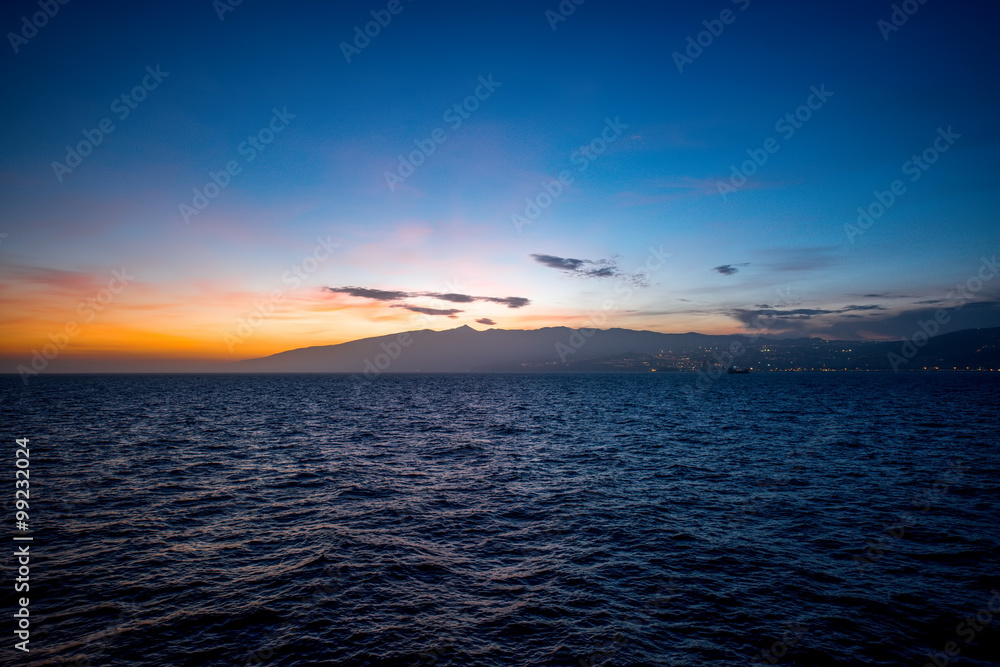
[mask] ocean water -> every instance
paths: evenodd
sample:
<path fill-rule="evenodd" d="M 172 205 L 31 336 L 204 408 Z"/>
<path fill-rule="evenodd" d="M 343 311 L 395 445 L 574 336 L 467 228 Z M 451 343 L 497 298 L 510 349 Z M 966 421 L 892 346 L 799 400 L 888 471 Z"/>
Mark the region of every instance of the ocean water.
<path fill-rule="evenodd" d="M 31 440 L 31 653 L 14 652 L 11 613 L 6 611 L 0 662 L 14 665 L 692 665 L 905 665 L 946 664 L 945 646 L 960 650 L 950 665 L 1000 665 L 1000 594 L 1000 524 L 999 375 L 794 373 L 725 376 L 693 396 L 694 375 L 683 374 L 385 376 L 361 383 L 345 376 L 38 376 L 25 388 L 15 376 L 0 377 L 0 409 L 8 453 L 19 436 Z M 4 494 L 3 609 L 13 610 L 14 461 L 10 455 Z"/>

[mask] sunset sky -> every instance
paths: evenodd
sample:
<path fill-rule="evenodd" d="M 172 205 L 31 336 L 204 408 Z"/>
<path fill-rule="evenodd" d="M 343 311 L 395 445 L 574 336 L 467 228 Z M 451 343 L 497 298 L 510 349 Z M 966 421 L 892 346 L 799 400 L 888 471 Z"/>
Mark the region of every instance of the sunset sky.
<path fill-rule="evenodd" d="M 592 326 L 734 334 L 760 312 L 777 316 L 771 333 L 839 338 L 900 338 L 936 309 L 963 303 L 947 329 L 1000 325 L 1000 276 L 960 298 L 954 292 L 1000 251 L 996 10 L 983 3 L 928 0 L 895 29 L 890 2 L 791 3 L 754 0 L 644 3 L 570 2 L 556 1 L 280 3 L 201 1 L 152 4 L 68 2 L 34 28 L 38 2 L 7 2 L 0 14 L 4 34 L 0 133 L 0 357 L 9 373 L 48 343 L 63 347 L 50 369 L 173 369 L 182 360 L 234 360 L 414 329 Z M 864 229 L 855 226 L 860 206 L 878 212 L 876 190 L 895 200 Z"/>

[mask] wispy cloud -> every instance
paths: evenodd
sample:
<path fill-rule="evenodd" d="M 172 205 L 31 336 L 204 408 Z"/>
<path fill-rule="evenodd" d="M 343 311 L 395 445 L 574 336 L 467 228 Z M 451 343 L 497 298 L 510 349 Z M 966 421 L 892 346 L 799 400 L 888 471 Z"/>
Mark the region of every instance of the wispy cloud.
<path fill-rule="evenodd" d="M 821 335 L 829 338 L 850 340 L 863 339 L 898 339 L 920 330 L 920 322 L 933 319 L 938 309 L 930 307 L 896 311 L 877 305 L 850 305 L 837 308 L 757 309 L 738 309 L 730 311 L 730 315 L 738 320 L 749 330 L 758 328 L 762 320 L 770 332 L 788 335 Z M 950 320 L 947 325 L 941 327 L 941 333 L 973 328 L 997 326 L 1000 316 L 1000 301 L 988 301 L 965 303 L 961 311 L 955 308 L 949 310 Z"/>
<path fill-rule="evenodd" d="M 543 254 L 531 254 L 530 256 L 537 262 L 551 268 L 556 269 L 575 276 L 587 278 L 609 278 L 619 276 L 620 272 L 615 262 L 611 260 L 594 260 L 567 258 Z"/>
<path fill-rule="evenodd" d="M 455 293 L 424 293 L 420 295 L 440 300 L 455 303 L 471 303 L 479 300 L 479 298 L 471 295 Z"/>
<path fill-rule="evenodd" d="M 850 305 L 835 309 L 815 308 L 805 308 L 783 309 L 768 307 L 764 304 L 760 304 L 763 308 L 749 309 L 735 309 L 731 314 L 748 327 L 752 323 L 760 322 L 762 318 L 773 321 L 805 320 L 828 315 L 839 315 L 861 311 L 885 311 L 885 307 L 876 304 L 860 305 Z"/>
<path fill-rule="evenodd" d="M 489 318 L 481 318 L 476 320 L 476 323 L 491 326 L 497 325 L 495 321 Z"/>
<path fill-rule="evenodd" d="M 425 307 L 421 307 L 408 304 L 394 304 L 389 307 L 396 308 L 402 308 L 417 313 L 434 316 L 445 316 L 452 319 L 456 319 L 458 313 L 464 312 L 463 310 L 457 309 L 438 309 Z"/>
<path fill-rule="evenodd" d="M 393 301 L 400 300 L 411 297 L 411 293 L 400 291 L 392 291 L 355 287 L 338 287 L 340 288 L 327 287 L 326 289 L 331 292 L 347 294 L 351 296 L 382 301 Z"/>
<path fill-rule="evenodd" d="M 485 302 L 500 304 L 512 309 L 523 308 L 532 302 L 527 298 L 510 296 L 505 297 L 478 296 L 455 293 L 419 292 L 410 292 L 394 290 L 384 290 L 350 286 L 343 287 L 324 287 L 328 292 L 381 301 L 400 301 L 411 298 L 423 297 L 453 303 L 462 303 Z"/>
<path fill-rule="evenodd" d="M 530 305 L 530 300 L 523 297 L 477 297 L 477 300 L 505 305 L 509 308 L 515 309 Z"/>
<path fill-rule="evenodd" d="M 764 256 L 764 261 L 757 263 L 772 271 L 803 272 L 816 270 L 833 266 L 843 261 L 843 250 L 835 246 L 822 246 L 820 247 L 790 247 L 771 248 L 760 253 Z"/>
<path fill-rule="evenodd" d="M 712 270 L 717 272 L 723 275 L 732 275 L 738 272 L 740 267 L 744 267 L 749 266 L 749 263 L 742 263 L 738 264 L 727 264 L 714 267 Z"/>

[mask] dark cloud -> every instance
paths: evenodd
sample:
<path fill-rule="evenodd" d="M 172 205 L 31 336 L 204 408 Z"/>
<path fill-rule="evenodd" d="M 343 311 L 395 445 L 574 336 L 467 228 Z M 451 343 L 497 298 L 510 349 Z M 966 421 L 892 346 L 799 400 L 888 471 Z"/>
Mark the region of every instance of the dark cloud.
<path fill-rule="evenodd" d="M 939 333 L 947 333 L 964 329 L 996 327 L 1000 325 L 1000 301 L 994 300 L 964 303 L 960 309 L 955 307 L 940 309 L 927 307 L 890 313 L 883 307 L 850 306 L 838 309 L 799 309 L 789 310 L 767 309 L 738 309 L 728 313 L 750 330 L 763 330 L 788 336 L 803 336 L 820 335 L 837 339 L 852 340 L 878 338 L 899 339 L 912 336 L 921 329 L 920 322 L 926 323 L 933 320 L 937 312 L 944 310 L 949 318 L 945 325 L 941 325 Z M 953 306 L 961 303 L 956 299 Z M 866 312 L 858 315 L 859 310 Z"/>
<path fill-rule="evenodd" d="M 326 287 L 325 289 L 331 292 L 347 294 L 352 296 L 382 301 L 393 301 L 400 300 L 411 297 L 411 293 L 399 291 L 390 291 L 349 286 L 347 287 Z"/>
<path fill-rule="evenodd" d="M 449 293 L 424 293 L 423 296 L 425 296 L 441 300 L 456 303 L 470 303 L 476 301 L 478 297 L 463 294 Z"/>
<path fill-rule="evenodd" d="M 713 268 L 712 270 L 717 272 L 723 275 L 731 275 L 737 273 L 740 269 L 737 267 L 744 267 L 750 265 L 747 263 L 743 263 L 739 264 L 731 264 L 721 265 Z"/>
<path fill-rule="evenodd" d="M 847 295 L 864 298 L 887 299 L 916 298 L 911 295 L 891 293 L 886 292 L 886 293 L 853 294 Z"/>
<path fill-rule="evenodd" d="M 438 309 L 415 306 L 407 304 L 395 304 L 389 307 L 396 308 L 403 308 L 416 313 L 438 316 L 446 316 L 452 319 L 456 319 L 458 313 L 465 312 L 459 309 Z"/>
<path fill-rule="evenodd" d="M 513 309 L 524 307 L 531 304 L 529 299 L 522 297 L 490 297 L 451 293 L 421 292 L 411 292 L 384 290 L 348 286 L 346 287 L 326 287 L 326 291 L 381 301 L 398 301 L 410 298 L 425 297 L 453 303 L 470 303 L 478 301 L 501 304 Z"/>
<path fill-rule="evenodd" d="M 611 260 L 591 260 L 560 257 L 542 254 L 531 254 L 530 256 L 537 262 L 549 267 L 569 273 L 575 276 L 589 278 L 611 278 L 621 275 L 617 265 Z"/>
<path fill-rule="evenodd" d="M 797 308 L 799 309 L 781 310 L 771 309 L 765 312 L 778 317 L 797 318 L 807 318 L 817 316 L 837 313 L 842 311 L 829 310 L 825 309 L 813 309 Z"/>
<path fill-rule="evenodd" d="M 755 325 L 762 321 L 768 322 L 796 320 L 807 320 L 815 317 L 829 315 L 839 315 L 859 311 L 873 311 L 886 310 L 881 305 L 849 305 L 839 309 L 816 309 L 800 308 L 783 310 L 765 306 L 752 309 L 735 309 L 732 314 L 746 326 Z"/>
<path fill-rule="evenodd" d="M 508 308 L 515 309 L 530 305 L 531 301 L 526 298 L 520 297 L 476 297 L 477 300 L 484 301 L 506 305 Z"/>
<path fill-rule="evenodd" d="M 490 326 L 495 326 L 496 322 L 489 318 L 481 318 L 476 320 L 476 324 L 477 323 Z"/>
<path fill-rule="evenodd" d="M 531 257 L 541 264 L 557 269 L 574 272 L 578 270 L 585 262 L 586 260 L 575 259 L 571 258 L 563 258 L 541 254 L 532 254 Z"/>

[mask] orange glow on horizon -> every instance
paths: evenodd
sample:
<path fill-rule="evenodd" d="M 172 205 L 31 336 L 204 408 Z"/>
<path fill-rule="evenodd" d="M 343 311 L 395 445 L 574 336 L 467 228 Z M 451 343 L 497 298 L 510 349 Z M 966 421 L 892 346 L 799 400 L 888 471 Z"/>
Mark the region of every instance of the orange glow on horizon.
<path fill-rule="evenodd" d="M 748 333 L 727 317 L 683 314 L 653 316 L 634 309 L 577 309 L 547 306 L 537 301 L 519 309 L 482 301 L 452 303 L 420 295 L 396 301 L 379 301 L 328 292 L 313 283 L 297 289 L 252 291 L 209 281 L 181 284 L 131 283 L 111 294 L 108 274 L 88 274 L 51 270 L 34 270 L 20 274 L 0 289 L 0 308 L 8 317 L 0 325 L 0 357 L 29 360 L 35 351 L 54 345 L 62 358 L 95 361 L 104 359 L 193 360 L 223 363 L 271 355 L 297 348 L 338 344 L 360 339 L 422 329 L 445 330 L 467 325 L 479 330 L 493 328 L 513 330 L 552 327 L 647 330 L 668 333 L 696 332 L 711 334 Z M 472 294 L 506 294 L 510 291 L 496 285 L 480 283 L 466 289 Z M 459 311 L 454 316 L 413 312 L 410 308 Z M 496 324 L 479 324 L 477 320 L 486 318 Z"/>

